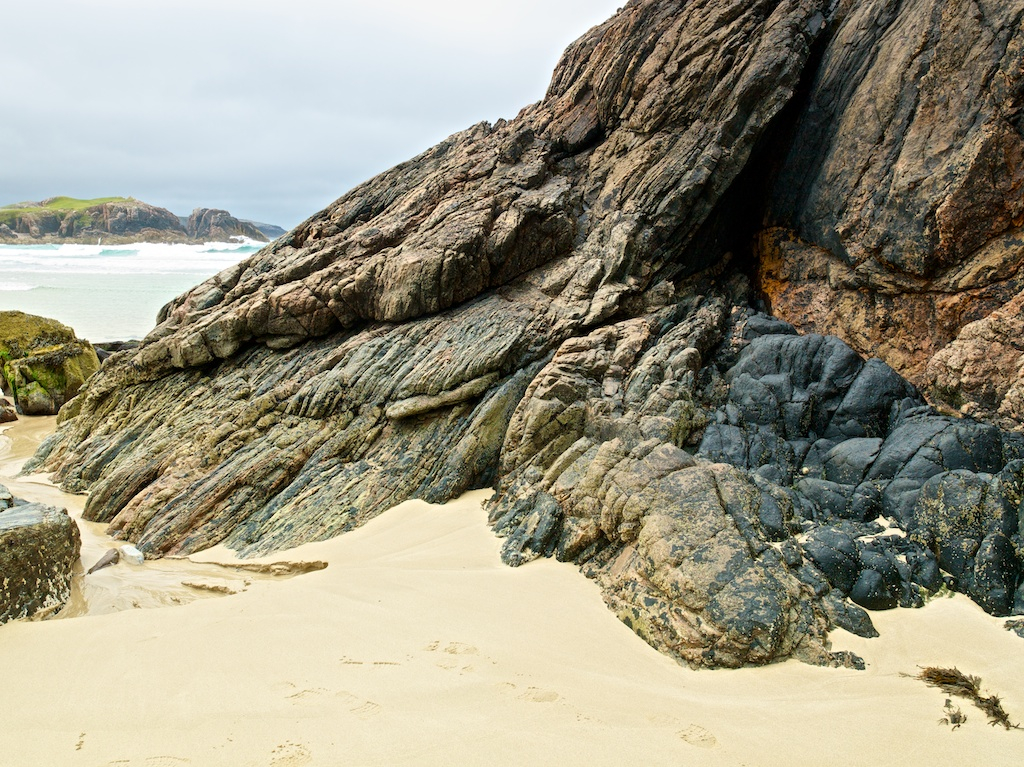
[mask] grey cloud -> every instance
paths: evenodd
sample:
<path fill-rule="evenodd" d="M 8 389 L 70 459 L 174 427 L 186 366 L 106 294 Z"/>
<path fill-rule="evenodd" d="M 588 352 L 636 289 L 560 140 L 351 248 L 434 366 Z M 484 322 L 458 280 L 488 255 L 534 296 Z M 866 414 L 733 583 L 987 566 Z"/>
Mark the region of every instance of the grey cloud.
<path fill-rule="evenodd" d="M 9 90 L 0 122 L 0 141 L 10 150 L 0 180 L 0 203 L 63 194 L 82 197 L 127 193 L 184 214 L 196 204 L 223 206 L 242 216 L 293 226 L 358 183 L 478 120 L 511 117 L 523 106 L 541 97 L 562 48 L 615 11 L 616 3 L 581 0 L 498 0 L 490 3 L 424 2 L 234 2 L 230 0 L 128 2 L 124 0 L 58 1 L 39 6 L 23 3 L 5 11 L 5 28 L 15 31 L 0 50 L 0 67 L 18 87 Z"/>

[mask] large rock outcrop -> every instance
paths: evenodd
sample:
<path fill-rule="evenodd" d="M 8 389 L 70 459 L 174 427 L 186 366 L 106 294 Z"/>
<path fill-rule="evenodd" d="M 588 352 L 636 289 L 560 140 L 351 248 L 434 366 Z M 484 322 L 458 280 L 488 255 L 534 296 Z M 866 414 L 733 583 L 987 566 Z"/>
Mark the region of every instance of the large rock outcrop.
<path fill-rule="evenodd" d="M 0 486 L 0 609 L 0 623 L 54 612 L 66 603 L 70 595 L 73 568 L 80 555 L 80 533 L 74 520 L 63 510 L 40 504 L 16 503 L 5 487 Z"/>
<path fill-rule="evenodd" d="M 778 303 L 761 265 L 813 240 L 778 228 L 810 203 L 783 181 L 802 157 L 796 148 L 825 73 L 856 79 L 864 73 L 831 60 L 868 46 L 872 67 L 893 39 L 928 48 L 936 41 L 907 36 L 900 24 L 933 22 L 929 3 L 723 0 L 695 3 L 636 0 L 567 49 L 545 98 L 512 121 L 477 125 L 355 189 L 267 248 L 169 303 L 140 348 L 111 356 L 35 458 L 69 489 L 91 490 L 86 513 L 153 555 L 189 552 L 222 542 L 247 556 L 339 534 L 408 497 L 442 502 L 472 487 L 497 486 L 489 511 L 511 565 L 550 554 L 576 562 L 601 584 L 611 608 L 652 644 L 693 665 L 741 665 L 791 657 L 833 663 L 826 632 L 836 624 L 870 635 L 868 609 L 914 604 L 948 578 L 994 613 L 1022 608 L 1019 520 L 1020 440 L 990 425 L 938 415 L 888 364 L 863 358 L 837 338 L 796 334 L 793 326 L 755 312 L 749 275 Z M 979 514 L 961 520 L 949 506 L 958 493 L 976 500 Z M 921 78 L 920 70 L 893 70 L 895 80 Z M 768 212 L 774 225 L 749 248 Z"/>
<path fill-rule="evenodd" d="M 226 242 L 235 237 L 244 237 L 265 243 L 268 239 L 260 229 L 252 223 L 240 220 L 232 216 L 226 211 L 217 209 L 197 208 L 189 216 L 186 226 L 187 235 L 194 240 Z"/>
<path fill-rule="evenodd" d="M 176 234 L 183 230 L 177 216 L 166 209 L 146 204 L 136 200 L 126 200 L 106 203 L 85 210 L 83 215 L 66 217 L 63 223 L 60 234 L 64 236 L 73 236 L 87 229 L 112 235 L 143 237 L 155 236 L 159 237 L 164 233 Z"/>
<path fill-rule="evenodd" d="M 0 311 L 0 382 L 3 392 L 12 396 L 17 410 L 27 415 L 54 415 L 69 400 L 77 394 L 88 378 L 98 370 L 99 362 L 96 352 L 88 341 L 78 339 L 72 329 L 54 320 L 14 311 Z"/>
<path fill-rule="evenodd" d="M 135 241 L 146 239 L 151 241 L 182 240 L 186 238 L 185 231 L 177 217 L 168 210 L 130 198 L 104 198 L 96 200 L 80 200 L 64 197 L 59 197 L 36 202 L 26 202 L 0 208 L 0 215 L 11 233 L 48 241 L 92 241 L 98 237 L 106 237 L 108 241 Z"/>
<path fill-rule="evenodd" d="M 998 312 L 1019 318 L 1024 280 L 1024 3 L 1020 0 L 936 0 L 847 2 L 840 2 L 818 65 L 808 79 L 786 155 L 770 193 L 765 229 L 759 237 L 759 276 L 773 312 L 803 330 L 838 335 L 861 352 L 880 356 L 938 400 L 978 416 L 997 413 L 1008 387 L 1000 380 L 1017 369 L 969 370 L 965 381 L 954 372 L 972 333 L 964 327 Z M 1016 429 L 1024 423 L 1021 410 L 1011 403 L 999 413 Z M 945 351 L 963 331 L 969 334 L 956 348 Z"/>

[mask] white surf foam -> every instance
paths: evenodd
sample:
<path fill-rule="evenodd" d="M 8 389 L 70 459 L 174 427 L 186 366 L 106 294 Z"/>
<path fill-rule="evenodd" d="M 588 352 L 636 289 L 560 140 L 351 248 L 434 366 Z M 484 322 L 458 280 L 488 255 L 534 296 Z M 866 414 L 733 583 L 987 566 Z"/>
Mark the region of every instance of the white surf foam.
<path fill-rule="evenodd" d="M 234 264 L 259 249 L 263 245 L 249 239 L 233 242 L 209 242 L 201 245 L 154 243 L 139 243 L 109 246 L 76 244 L 46 245 L 0 245 L 0 278 L 5 272 L 50 273 L 57 271 L 67 274 L 137 274 L 216 273 Z"/>

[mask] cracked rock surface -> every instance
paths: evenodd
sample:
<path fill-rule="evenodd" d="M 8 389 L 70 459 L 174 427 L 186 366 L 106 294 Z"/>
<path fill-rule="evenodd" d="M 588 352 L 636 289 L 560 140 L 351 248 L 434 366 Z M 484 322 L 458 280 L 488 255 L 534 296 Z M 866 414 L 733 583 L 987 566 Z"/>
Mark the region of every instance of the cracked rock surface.
<path fill-rule="evenodd" d="M 599 583 L 615 613 L 654 646 L 694 666 L 739 666 L 795 657 L 818 663 L 857 663 L 829 650 L 827 632 L 836 625 L 870 635 L 869 609 L 915 605 L 946 581 L 997 614 L 1021 610 L 1020 437 L 983 422 L 940 415 L 888 363 L 864 357 L 839 338 L 807 333 L 754 309 L 762 292 L 777 310 L 806 286 L 808 310 L 832 299 L 801 255 L 814 250 L 829 269 L 835 254 L 822 226 L 855 232 L 847 213 L 899 228 L 905 209 L 856 191 L 886 189 L 866 174 L 851 189 L 831 180 L 860 144 L 847 136 L 862 79 L 876 87 L 890 56 L 898 100 L 923 89 L 925 67 L 905 68 L 903 56 L 938 60 L 948 14 L 974 12 L 960 4 L 791 0 L 634 1 L 567 49 L 544 99 L 508 122 L 476 125 L 353 190 L 265 249 L 169 303 L 140 348 L 111 355 L 80 396 L 62 409 L 59 427 L 28 468 L 46 468 L 68 489 L 91 491 L 85 513 L 152 555 L 189 553 L 221 542 L 249 556 L 338 535 L 409 497 L 442 502 L 474 487 L 496 486 L 488 511 L 510 565 L 547 555 L 575 562 Z M 941 242 L 946 250 L 897 263 L 902 244 L 858 262 L 874 276 L 876 261 L 920 279 L 965 260 L 984 233 L 1009 231 L 979 222 L 978 234 Z M 827 105 L 831 144 L 805 125 Z M 1014 29 L 989 46 L 1012 64 Z M 986 9 L 988 23 L 1010 23 L 1012 3 Z M 1015 82 L 1010 75 L 978 85 L 984 95 Z M 871 155 L 871 163 L 897 162 L 891 152 Z M 832 204 L 830 194 L 862 206 Z"/>
<path fill-rule="evenodd" d="M 42 504 L 15 500 L 4 486 L 0 486 L 0 609 L 0 623 L 55 611 L 66 603 L 70 595 L 73 568 L 80 555 L 80 535 L 77 525 L 65 510 Z"/>
<path fill-rule="evenodd" d="M 1019 325 L 1024 284 L 1024 3 L 1019 0 L 914 0 L 908 2 L 841 0 L 830 22 L 818 64 L 808 76 L 781 167 L 773 183 L 758 244 L 760 280 L 774 313 L 805 331 L 838 335 L 863 354 L 879 356 L 922 388 L 935 401 L 977 417 L 999 417 L 1005 426 L 1020 430 L 1024 420 L 1020 399 L 1020 334 L 1005 327 L 1007 318 Z M 999 362 L 974 366 L 979 332 L 1001 345 Z"/>

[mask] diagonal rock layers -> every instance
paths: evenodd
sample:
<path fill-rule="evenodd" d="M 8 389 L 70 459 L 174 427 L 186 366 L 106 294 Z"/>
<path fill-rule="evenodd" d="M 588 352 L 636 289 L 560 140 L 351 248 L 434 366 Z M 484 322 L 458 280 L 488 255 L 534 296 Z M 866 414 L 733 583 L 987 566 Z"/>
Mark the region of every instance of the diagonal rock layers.
<path fill-rule="evenodd" d="M 472 487 L 496 486 L 488 511 L 511 565 L 549 555 L 576 562 L 601 584 L 611 608 L 651 644 L 693 665 L 734 666 L 794 656 L 815 662 L 848 662 L 828 652 L 827 631 L 837 624 L 870 635 L 866 608 L 912 606 L 946 579 L 998 614 L 1020 609 L 1020 439 L 983 423 L 938 415 L 888 364 L 864 359 L 838 338 L 797 334 L 793 326 L 754 311 L 757 287 L 779 308 L 808 248 L 846 264 L 851 257 L 821 232 L 853 226 L 820 200 L 857 147 L 840 148 L 854 91 L 891 56 L 900 107 L 928 68 L 903 68 L 904 47 L 919 46 L 918 58 L 938 59 L 943 35 L 908 35 L 903 28 L 952 30 L 949 14 L 973 14 L 978 6 L 888 2 L 636 0 L 567 49 L 545 98 L 508 122 L 478 125 L 360 186 L 262 251 L 171 302 L 139 349 L 114 355 L 62 413 L 60 427 L 35 458 L 67 488 L 91 491 L 86 512 L 153 555 L 190 552 L 220 543 L 251 555 L 338 535 L 408 497 L 442 502 Z M 879 263 L 918 280 L 963 261 L 976 245 L 1008 230 L 946 207 L 957 237 L 928 240 L 916 256 L 894 244 Z M 1012 3 L 979 11 L 1006 52 L 1013 48 Z M 997 67 L 975 89 L 991 101 L 1016 81 L 996 78 Z M 827 303 L 817 278 L 808 276 L 792 288 Z M 900 224 L 861 207 L 859 215 L 878 222 L 877 239 Z M 835 316 L 809 311 L 793 320 L 804 330 Z M 950 174 L 964 183 L 977 166 L 961 163 Z M 855 288 L 884 295 L 893 279 Z M 861 173 L 858 189 L 881 188 Z M 978 513 L 957 514 L 967 497 Z M 939 194 L 923 181 L 922 200 Z"/>

